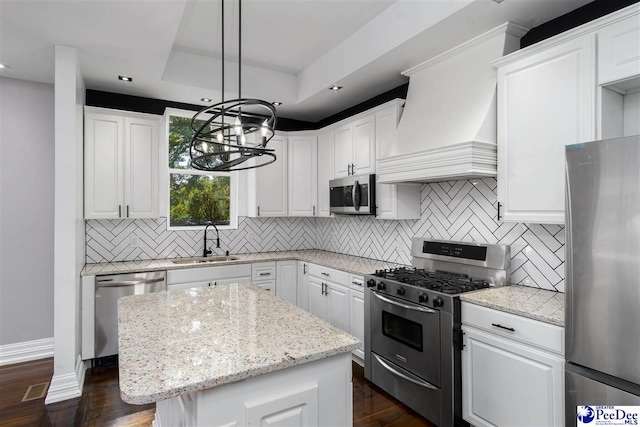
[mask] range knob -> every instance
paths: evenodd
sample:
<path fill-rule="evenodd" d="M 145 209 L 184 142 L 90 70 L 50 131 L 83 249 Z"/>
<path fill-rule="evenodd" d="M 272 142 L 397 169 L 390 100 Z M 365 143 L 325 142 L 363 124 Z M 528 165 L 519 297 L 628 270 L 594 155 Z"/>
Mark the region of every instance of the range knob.
<path fill-rule="evenodd" d="M 425 293 L 420 293 L 419 296 L 419 301 L 420 303 L 424 303 L 428 302 L 428 295 Z"/>
<path fill-rule="evenodd" d="M 404 296 L 405 294 L 405 289 L 401 287 L 397 289 L 397 294 L 401 296 Z"/>
<path fill-rule="evenodd" d="M 376 283 L 374 279 L 369 279 L 367 282 L 367 286 L 368 288 L 375 287 L 376 285 Z"/>
<path fill-rule="evenodd" d="M 386 287 L 384 283 L 385 282 L 380 281 L 377 285 L 377 289 L 380 290 L 384 290 Z"/>
<path fill-rule="evenodd" d="M 442 307 L 444 304 L 444 302 L 442 298 L 440 297 L 436 297 L 433 301 L 433 306 L 436 307 Z"/>

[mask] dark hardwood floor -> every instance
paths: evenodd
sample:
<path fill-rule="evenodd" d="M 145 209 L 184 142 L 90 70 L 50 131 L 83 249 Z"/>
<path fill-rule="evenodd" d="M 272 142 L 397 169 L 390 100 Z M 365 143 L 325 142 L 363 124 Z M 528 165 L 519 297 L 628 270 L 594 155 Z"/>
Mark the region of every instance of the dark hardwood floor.
<path fill-rule="evenodd" d="M 26 402 L 20 402 L 29 385 L 50 381 L 53 371 L 53 359 L 42 360 L 0 367 L 0 426 L 71 426 L 150 427 L 154 416 L 155 405 L 128 405 L 120 399 L 118 384 L 118 370 L 116 365 L 97 367 L 87 370 L 82 397 L 45 406 L 44 398 Z M 416 427 L 420 426 L 433 427 L 430 423 L 406 407 L 366 380 L 363 375 L 363 368 L 353 363 L 353 425 L 357 427 L 391 426 Z"/>

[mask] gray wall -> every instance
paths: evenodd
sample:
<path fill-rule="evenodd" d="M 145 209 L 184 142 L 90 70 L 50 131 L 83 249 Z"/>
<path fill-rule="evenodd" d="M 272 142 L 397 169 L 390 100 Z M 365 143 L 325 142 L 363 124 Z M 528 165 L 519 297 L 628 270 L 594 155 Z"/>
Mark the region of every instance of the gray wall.
<path fill-rule="evenodd" d="M 53 280 L 54 192 L 54 89 L 52 85 L 28 82 L 0 77 L 0 345 L 53 337 Z"/>

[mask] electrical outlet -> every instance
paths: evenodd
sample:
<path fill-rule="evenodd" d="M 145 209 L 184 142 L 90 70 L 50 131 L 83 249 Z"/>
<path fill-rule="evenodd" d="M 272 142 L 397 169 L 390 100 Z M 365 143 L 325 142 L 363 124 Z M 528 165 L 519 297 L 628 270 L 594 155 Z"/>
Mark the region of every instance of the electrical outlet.
<path fill-rule="evenodd" d="M 132 234 L 130 237 L 130 245 L 128 245 L 132 248 L 136 248 L 139 247 L 139 239 L 137 235 L 136 234 Z"/>
<path fill-rule="evenodd" d="M 250 232 L 246 234 L 246 239 L 251 243 L 253 242 L 255 237 L 253 232 Z"/>

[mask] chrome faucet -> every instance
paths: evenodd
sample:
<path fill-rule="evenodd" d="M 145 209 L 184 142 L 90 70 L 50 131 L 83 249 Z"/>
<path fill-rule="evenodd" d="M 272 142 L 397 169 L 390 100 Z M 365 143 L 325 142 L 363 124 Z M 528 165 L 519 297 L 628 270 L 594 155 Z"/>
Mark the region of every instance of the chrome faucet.
<path fill-rule="evenodd" d="M 219 232 L 215 224 L 214 223 L 210 223 L 205 227 L 204 234 L 204 240 L 203 257 L 206 257 L 212 253 L 211 249 L 207 249 L 207 229 L 211 226 L 215 227 L 216 233 L 216 248 L 220 248 L 220 243 Z"/>

